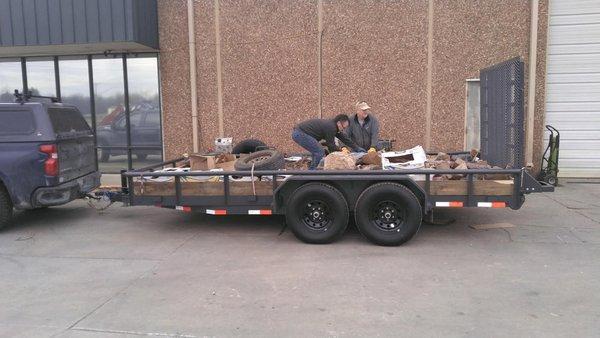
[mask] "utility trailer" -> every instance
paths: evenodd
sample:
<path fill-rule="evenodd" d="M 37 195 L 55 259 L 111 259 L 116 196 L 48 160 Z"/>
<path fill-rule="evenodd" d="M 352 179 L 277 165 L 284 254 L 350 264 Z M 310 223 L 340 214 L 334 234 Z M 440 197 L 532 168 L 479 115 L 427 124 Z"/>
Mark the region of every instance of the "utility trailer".
<path fill-rule="evenodd" d="M 554 186 L 535 180 L 525 169 L 411 170 L 297 171 L 205 171 L 171 172 L 162 170 L 167 167 L 175 167 L 186 158 L 180 158 L 141 169 L 121 172 L 121 191 L 111 194 L 111 199 L 121 201 L 127 206 L 155 206 L 191 212 L 199 212 L 217 216 L 236 215 L 284 215 L 286 223 L 299 240 L 309 243 L 330 243 L 343 235 L 353 214 L 358 230 L 369 240 L 378 245 L 399 245 L 411 239 L 418 231 L 424 218 L 433 216 L 434 208 L 450 208 L 471 207 L 519 209 L 524 204 L 526 194 L 554 191 Z M 466 178 L 461 180 L 432 180 L 433 174 L 462 174 Z M 480 180 L 478 175 L 493 175 L 504 174 L 512 178 L 505 180 Z"/>
<path fill-rule="evenodd" d="M 187 211 L 195 211 L 215 215 L 285 215 L 286 224 L 300 240 L 310 243 L 330 243 L 344 234 L 352 214 L 359 231 L 370 241 L 382 245 L 399 245 L 411 239 L 417 232 L 424 218 L 432 219 L 434 208 L 448 208 L 471 207 L 519 209 L 524 204 L 526 194 L 554 191 L 554 187 L 544 182 L 539 182 L 523 168 L 524 122 L 524 63 L 519 57 L 480 70 L 480 133 L 481 157 L 490 164 L 504 169 L 430 170 L 426 169 L 404 170 L 300 171 L 230 171 L 219 172 L 199 171 L 164 171 L 164 167 L 177 167 L 183 158 L 136 170 L 122 172 L 122 185 L 119 192 L 110 195 L 112 200 L 121 200 L 128 206 L 151 205 Z M 461 180 L 434 180 L 433 175 L 465 175 Z M 480 175 L 503 175 L 511 179 L 495 180 L 480 180 Z"/>

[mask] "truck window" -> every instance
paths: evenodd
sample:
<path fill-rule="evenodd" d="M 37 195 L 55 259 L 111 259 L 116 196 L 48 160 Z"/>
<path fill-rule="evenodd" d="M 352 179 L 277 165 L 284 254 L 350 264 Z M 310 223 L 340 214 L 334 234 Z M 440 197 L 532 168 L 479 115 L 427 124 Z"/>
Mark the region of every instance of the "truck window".
<path fill-rule="evenodd" d="M 35 125 L 33 115 L 31 111 L 22 110 L 20 111 L 0 111 L 0 135 L 27 135 L 33 133 L 35 130 Z"/>
<path fill-rule="evenodd" d="M 90 128 L 87 123 L 83 117 L 77 110 L 70 108 L 49 108 L 48 111 L 51 122 L 54 130 L 56 134 L 60 134 L 78 132 L 91 132 Z"/>

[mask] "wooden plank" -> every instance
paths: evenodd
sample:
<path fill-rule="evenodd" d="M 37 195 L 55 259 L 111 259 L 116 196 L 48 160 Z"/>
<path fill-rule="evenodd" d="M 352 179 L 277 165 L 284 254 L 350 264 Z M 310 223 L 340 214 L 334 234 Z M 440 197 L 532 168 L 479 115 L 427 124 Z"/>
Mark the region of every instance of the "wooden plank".
<path fill-rule="evenodd" d="M 182 195 L 187 196 L 224 196 L 224 186 L 223 182 L 207 182 L 189 181 L 187 182 L 181 182 Z M 149 196 L 171 196 L 175 195 L 175 182 L 144 182 L 142 192 L 142 182 L 134 182 L 134 190 L 135 194 Z M 230 195 L 235 196 L 254 195 L 252 182 L 238 182 L 230 181 Z M 272 182 L 264 181 L 255 182 L 256 196 L 271 196 L 273 191 L 273 186 Z"/>
<path fill-rule="evenodd" d="M 507 196 L 512 195 L 514 185 L 512 180 L 478 180 L 473 182 L 473 195 L 488 195 Z M 442 181 L 430 181 L 430 195 L 467 195 L 467 186 L 468 182 L 465 180 L 446 180 Z M 417 183 L 424 188 L 426 182 L 422 181 L 418 181 Z"/>
<path fill-rule="evenodd" d="M 183 196 L 224 196 L 224 190 L 223 182 L 207 182 L 190 181 L 181 183 L 182 189 Z M 474 182 L 474 195 L 485 195 L 508 196 L 512 195 L 513 191 L 513 180 L 478 180 Z M 171 196 L 175 195 L 175 186 L 174 182 L 144 182 L 142 194 L 142 182 L 134 182 L 134 194 L 149 196 Z M 467 195 L 467 181 L 463 180 L 446 180 L 442 181 L 430 181 L 431 195 L 445 196 L 446 195 Z M 230 195 L 235 196 L 254 195 L 252 186 L 252 182 L 238 182 L 230 181 Z M 273 192 L 272 189 L 272 182 L 264 181 L 255 182 L 256 196 L 271 196 Z M 425 181 L 416 181 L 420 186 L 424 188 Z"/>

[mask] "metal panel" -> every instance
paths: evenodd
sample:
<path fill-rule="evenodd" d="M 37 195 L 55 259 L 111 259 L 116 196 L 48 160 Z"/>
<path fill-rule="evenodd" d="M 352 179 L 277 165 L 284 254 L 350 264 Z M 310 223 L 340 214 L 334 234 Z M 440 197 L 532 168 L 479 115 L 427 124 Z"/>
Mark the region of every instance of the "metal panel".
<path fill-rule="evenodd" d="M 492 165 L 504 168 L 523 168 L 524 122 L 524 64 L 520 58 L 515 58 L 480 71 L 480 90 L 481 150 L 481 156 Z"/>
<path fill-rule="evenodd" d="M 77 44 L 86 45 L 85 52 L 103 52 L 110 43 L 128 51 L 149 51 L 158 49 L 158 26 L 157 4 L 156 0 L 0 0 L 0 56 L 10 56 L 12 51 L 23 51 L 23 47 L 48 46 L 57 45 L 55 54 L 61 54 L 60 45 L 71 44 Z M 99 47 L 94 51 L 94 43 Z"/>
<path fill-rule="evenodd" d="M 549 23 L 549 36 L 547 64 L 546 122 L 559 130 L 561 134 L 559 166 L 559 177 L 600 177 L 600 1 L 592 0 L 552 0 L 550 4 Z"/>

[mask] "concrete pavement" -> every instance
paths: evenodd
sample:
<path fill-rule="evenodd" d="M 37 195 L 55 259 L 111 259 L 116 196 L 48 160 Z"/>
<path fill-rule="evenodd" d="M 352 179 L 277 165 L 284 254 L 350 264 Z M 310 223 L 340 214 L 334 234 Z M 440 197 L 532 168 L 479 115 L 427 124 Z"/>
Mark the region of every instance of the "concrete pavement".
<path fill-rule="evenodd" d="M 123 208 L 117 205 L 100 214 L 81 201 L 57 208 L 20 213 L 14 225 L 0 232 L 0 337 L 40 337 L 213 336 L 509 336 L 597 336 L 600 328 L 600 184 L 570 183 L 551 194 L 530 195 L 520 211 L 477 209 L 442 210 L 436 214 L 443 218 L 455 218 L 456 222 L 447 226 L 424 226 L 416 237 L 404 246 L 392 248 L 373 246 L 352 229 L 336 244 L 320 246 L 302 244 L 288 231 L 279 237 L 280 217 L 213 217 L 155 208 Z M 515 227 L 476 231 L 469 226 L 503 222 Z"/>

